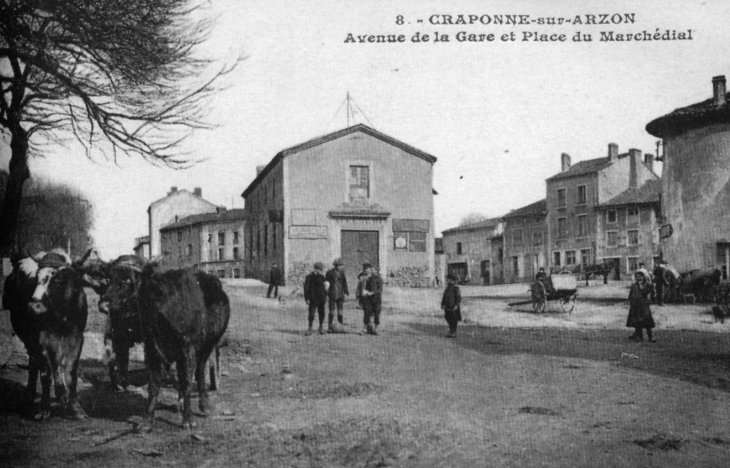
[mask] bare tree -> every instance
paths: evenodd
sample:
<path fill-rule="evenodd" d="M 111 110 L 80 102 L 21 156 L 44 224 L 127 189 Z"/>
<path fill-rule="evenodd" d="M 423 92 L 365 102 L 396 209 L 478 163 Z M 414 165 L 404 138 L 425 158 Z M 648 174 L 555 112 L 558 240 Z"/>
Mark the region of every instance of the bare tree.
<path fill-rule="evenodd" d="M 211 127 L 205 121 L 205 102 L 216 89 L 217 79 L 232 70 L 238 60 L 216 68 L 214 59 L 203 57 L 199 47 L 209 36 L 211 23 L 195 0 L 0 0 L 0 133 L 10 147 L 11 157 L 4 201 L 0 210 L 0 252 L 13 248 L 25 181 L 30 177 L 28 158 L 37 154 L 48 144 L 66 144 L 75 139 L 85 147 L 87 158 L 99 154 L 115 161 L 120 154 L 137 155 L 153 163 L 179 167 L 190 165 L 194 158 L 180 146 L 193 130 Z"/>
<path fill-rule="evenodd" d="M 482 221 L 488 220 L 490 218 L 482 213 L 470 213 L 464 216 L 460 221 L 459 226 L 464 226 Z"/>

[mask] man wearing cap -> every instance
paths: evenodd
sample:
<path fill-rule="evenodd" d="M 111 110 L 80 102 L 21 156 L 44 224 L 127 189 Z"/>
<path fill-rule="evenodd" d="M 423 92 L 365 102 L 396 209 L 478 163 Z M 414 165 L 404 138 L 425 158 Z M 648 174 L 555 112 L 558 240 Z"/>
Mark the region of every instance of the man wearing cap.
<path fill-rule="evenodd" d="M 308 329 L 305 335 L 308 336 L 313 333 L 313 326 L 315 310 L 318 312 L 319 320 L 319 334 L 325 334 L 323 327 L 325 311 L 325 305 L 327 297 L 327 287 L 325 286 L 324 265 L 320 262 L 315 262 L 313 271 L 306 277 L 304 285 L 304 295 L 305 301 L 308 306 Z"/>
<path fill-rule="evenodd" d="M 343 324 L 343 307 L 345 296 L 349 296 L 349 292 L 346 278 L 343 269 L 343 264 L 340 258 L 336 258 L 333 263 L 334 267 L 327 272 L 325 278 L 329 285 L 328 293 L 329 301 L 329 310 L 328 325 L 331 326 L 334 319 L 335 307 L 337 312 L 337 319 L 340 324 Z"/>
<path fill-rule="evenodd" d="M 282 275 L 281 271 L 276 263 L 274 262 L 271 267 L 270 272 L 269 285 L 267 293 L 267 298 L 271 298 L 272 289 L 274 292 L 274 298 L 278 298 L 278 288 L 281 283 Z"/>
<path fill-rule="evenodd" d="M 369 263 L 365 263 L 362 268 L 367 271 L 369 276 L 365 282 L 364 289 L 362 293 L 364 312 L 364 318 L 367 334 L 378 335 L 377 328 L 380 323 L 380 315 L 382 302 L 381 298 L 383 283 L 381 278 L 373 266 Z"/>

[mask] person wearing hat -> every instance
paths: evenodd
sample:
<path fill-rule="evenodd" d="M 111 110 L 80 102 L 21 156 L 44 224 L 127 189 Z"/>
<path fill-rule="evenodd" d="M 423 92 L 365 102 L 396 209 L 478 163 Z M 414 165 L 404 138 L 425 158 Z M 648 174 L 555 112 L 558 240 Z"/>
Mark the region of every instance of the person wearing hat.
<path fill-rule="evenodd" d="M 457 279 L 453 273 L 449 273 L 447 276 L 447 286 L 442 297 L 441 307 L 444 311 L 444 315 L 449 327 L 449 332 L 445 335 L 450 338 L 456 338 L 458 322 L 462 320 L 460 308 L 461 298 L 460 288 L 456 285 Z"/>
<path fill-rule="evenodd" d="M 369 263 L 365 263 L 362 268 L 369 273 L 365 282 L 362 294 L 362 300 L 364 308 L 364 312 L 365 332 L 372 335 L 378 335 L 377 327 L 380 325 L 380 315 L 382 304 L 382 299 L 381 299 L 383 283 L 382 279 L 373 266 Z"/>
<path fill-rule="evenodd" d="M 643 329 L 646 329 L 648 338 L 651 343 L 657 340 L 653 337 L 652 330 L 655 326 L 650 307 L 650 297 L 653 289 L 649 279 L 649 273 L 645 270 L 637 270 L 635 274 L 635 282 L 632 284 L 629 296 L 629 301 L 630 307 L 626 327 L 635 328 L 635 333 L 628 338 L 638 342 L 643 341 Z"/>
<path fill-rule="evenodd" d="M 339 257 L 333 261 L 333 268 L 327 271 L 325 278 L 329 285 L 328 293 L 329 301 L 329 311 L 328 324 L 331 328 L 334 318 L 335 308 L 337 312 L 337 321 L 343 325 L 343 308 L 345 296 L 349 296 L 348 284 L 343 269 L 343 263 Z"/>
<path fill-rule="evenodd" d="M 304 295 L 305 301 L 308 306 L 308 329 L 305 335 L 308 336 L 313 333 L 313 325 L 315 314 L 316 310 L 319 317 L 319 334 L 325 334 L 323 327 L 325 311 L 325 305 L 327 297 L 327 290 L 326 283 L 323 271 L 325 266 L 320 262 L 316 262 L 313 267 L 313 271 L 306 277 L 304 285 Z"/>
<path fill-rule="evenodd" d="M 274 298 L 278 298 L 278 288 L 281 283 L 282 277 L 282 273 L 276 262 L 273 262 L 271 267 L 270 272 L 269 284 L 267 292 L 267 298 L 271 298 L 272 289 L 274 293 Z"/>

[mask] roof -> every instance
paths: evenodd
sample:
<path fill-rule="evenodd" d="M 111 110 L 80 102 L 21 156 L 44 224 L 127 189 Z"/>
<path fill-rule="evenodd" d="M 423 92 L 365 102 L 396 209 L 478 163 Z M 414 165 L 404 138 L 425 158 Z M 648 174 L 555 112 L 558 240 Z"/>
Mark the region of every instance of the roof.
<path fill-rule="evenodd" d="M 489 230 L 493 229 L 497 227 L 502 220 L 499 218 L 492 218 L 489 219 L 457 227 L 442 231 L 442 235 L 465 231 L 480 230 Z"/>
<path fill-rule="evenodd" d="M 363 124 L 357 124 L 357 125 L 343 129 L 339 131 L 322 136 L 297 145 L 283 150 L 278 153 L 274 157 L 243 192 L 241 197 L 246 197 L 266 176 L 283 158 L 323 144 L 346 136 L 357 132 L 361 132 L 378 139 L 426 161 L 433 165 L 437 160 L 437 158 L 369 127 Z"/>
<path fill-rule="evenodd" d="M 179 189 L 174 192 L 167 195 L 151 203 L 148 208 L 148 213 L 152 206 L 160 203 L 166 200 L 171 197 L 177 196 L 181 194 L 186 194 L 195 197 L 208 204 L 212 206 L 216 206 L 214 204 L 185 189 Z"/>
<path fill-rule="evenodd" d="M 502 217 L 503 221 L 504 219 L 513 218 L 527 216 L 532 216 L 545 215 L 547 212 L 547 203 L 545 198 L 541 200 L 517 209 L 511 211 Z"/>
<path fill-rule="evenodd" d="M 658 178 L 646 182 L 639 188 L 630 188 L 622 192 L 605 203 L 600 205 L 598 208 L 605 208 L 625 206 L 636 205 L 656 205 L 660 204 L 661 182 Z"/>
<path fill-rule="evenodd" d="M 225 211 L 192 215 L 181 219 L 174 223 L 164 226 L 160 230 L 165 230 L 176 229 L 205 223 L 222 222 L 242 221 L 245 217 L 244 213 L 244 209 L 231 209 Z"/>
<path fill-rule="evenodd" d="M 577 162 L 566 171 L 557 174 L 548 178 L 547 181 L 556 180 L 576 176 L 596 173 L 612 164 L 607 156 L 601 158 L 591 159 Z"/>
<path fill-rule="evenodd" d="M 725 104 L 718 106 L 713 103 L 713 98 L 694 104 L 676 109 L 670 113 L 653 120 L 646 125 L 646 131 L 656 137 L 662 138 L 666 135 L 681 132 L 689 129 L 708 125 L 716 123 L 725 123 L 730 122 L 730 92 L 725 95 L 726 100 Z"/>

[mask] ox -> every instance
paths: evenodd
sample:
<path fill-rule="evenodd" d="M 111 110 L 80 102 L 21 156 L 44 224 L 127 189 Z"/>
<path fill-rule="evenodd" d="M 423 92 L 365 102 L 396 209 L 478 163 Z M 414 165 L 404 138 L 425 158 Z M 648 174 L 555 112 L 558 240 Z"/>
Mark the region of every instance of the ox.
<path fill-rule="evenodd" d="M 10 310 L 11 323 L 14 331 L 25 345 L 29 358 L 29 373 L 26 391 L 31 405 L 35 400 L 38 375 L 40 370 L 42 389 L 40 411 L 34 416 L 38 420 L 44 420 L 50 416 L 50 389 L 52 379 L 55 384 L 55 394 L 64 408 L 76 419 L 86 419 L 86 414 L 77 399 L 78 364 L 83 344 L 83 333 L 87 320 L 88 308 L 81 275 L 65 254 L 53 252 L 13 261 L 14 270 L 6 279 L 3 297 L 3 305 Z"/>
<path fill-rule="evenodd" d="M 183 428 L 193 427 L 190 399 L 190 386 L 194 375 L 197 382 L 199 397 L 199 409 L 204 414 L 209 414 L 211 407 L 205 383 L 206 362 L 225 332 L 230 315 L 230 304 L 219 279 L 196 269 L 171 270 L 163 273 L 157 272 L 154 265 L 149 264 L 140 269 L 130 266 L 109 269 L 109 285 L 102 297 L 100 307 L 108 310 L 111 316 L 121 313 L 131 320 L 138 320 L 144 343 L 145 359 L 149 380 L 147 412 L 151 429 L 154 420 L 156 405 L 160 390 L 162 365 L 169 367 L 172 363 L 176 364 L 180 397 L 182 401 Z"/>

